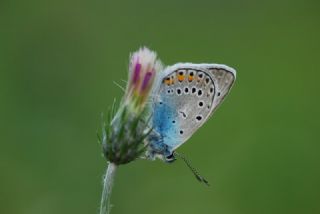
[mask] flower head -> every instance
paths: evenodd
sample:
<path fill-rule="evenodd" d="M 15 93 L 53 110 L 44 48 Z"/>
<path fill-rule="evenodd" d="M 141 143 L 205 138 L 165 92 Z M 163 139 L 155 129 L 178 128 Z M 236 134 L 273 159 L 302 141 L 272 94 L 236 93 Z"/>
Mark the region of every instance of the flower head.
<path fill-rule="evenodd" d="M 148 106 L 146 104 L 154 84 L 154 81 L 158 72 L 162 70 L 161 62 L 157 58 L 156 53 L 146 48 L 142 48 L 130 56 L 129 74 L 129 78 L 124 96 L 116 113 L 113 113 L 115 109 L 114 108 L 110 111 L 109 118 L 102 126 L 102 135 L 99 139 L 102 145 L 104 156 L 111 162 L 117 165 L 128 163 L 136 159 L 144 152 L 146 147 L 144 143 L 146 138 L 152 130 L 147 122 L 144 122 L 146 117 L 145 113 Z"/>
<path fill-rule="evenodd" d="M 145 47 L 140 49 L 134 53 L 130 56 L 129 75 L 129 80 L 127 86 L 125 97 L 125 103 L 127 104 L 131 103 L 134 111 L 141 111 L 145 106 L 146 101 L 150 93 L 156 75 L 161 69 L 162 71 L 162 66 L 161 62 L 157 58 L 157 54 Z"/>

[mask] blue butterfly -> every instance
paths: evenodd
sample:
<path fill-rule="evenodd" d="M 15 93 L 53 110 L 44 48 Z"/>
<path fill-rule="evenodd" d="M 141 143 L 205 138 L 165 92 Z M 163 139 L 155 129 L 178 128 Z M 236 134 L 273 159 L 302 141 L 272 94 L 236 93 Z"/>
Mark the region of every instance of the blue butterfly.
<path fill-rule="evenodd" d="M 153 131 L 149 136 L 148 140 L 149 144 L 147 153 L 147 157 L 151 159 L 159 158 L 167 162 L 173 162 L 177 156 L 182 158 L 192 170 L 198 179 L 205 182 L 205 180 L 191 167 L 189 162 L 181 155 L 174 151 L 189 139 L 197 129 L 201 127 L 211 116 L 224 99 L 229 92 L 235 81 L 236 77 L 236 70 L 225 65 L 215 64 L 203 64 L 179 63 L 172 66 L 168 67 L 156 77 L 156 83 L 152 95 L 152 115 L 151 124 Z"/>

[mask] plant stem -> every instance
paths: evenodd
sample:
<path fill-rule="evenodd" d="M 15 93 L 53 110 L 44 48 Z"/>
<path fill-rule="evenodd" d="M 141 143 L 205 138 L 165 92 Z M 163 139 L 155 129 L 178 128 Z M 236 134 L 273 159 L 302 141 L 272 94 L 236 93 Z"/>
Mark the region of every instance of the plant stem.
<path fill-rule="evenodd" d="M 103 189 L 101 199 L 100 210 L 100 214 L 109 214 L 111 209 L 110 199 L 113 185 L 114 178 L 117 167 L 118 166 L 113 163 L 109 163 L 107 168 L 105 176 L 103 180 Z"/>

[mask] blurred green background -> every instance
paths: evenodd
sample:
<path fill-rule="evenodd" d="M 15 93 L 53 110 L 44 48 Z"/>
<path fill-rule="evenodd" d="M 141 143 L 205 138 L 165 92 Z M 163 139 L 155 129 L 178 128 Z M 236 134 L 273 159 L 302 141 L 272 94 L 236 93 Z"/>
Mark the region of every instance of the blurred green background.
<path fill-rule="evenodd" d="M 228 97 L 212 119 L 191 138 L 179 151 L 185 153 L 191 160 L 193 164 L 212 184 L 210 188 L 198 183 L 183 163 L 179 161 L 171 165 L 143 160 L 121 167 L 117 174 L 112 198 L 113 214 L 128 213 L 190 213 L 249 214 L 320 213 L 319 101 L 320 55 L 320 2 L 315 0 L 303 1 L 290 0 L 248 1 L 227 0 L 203 1 L 164 1 L 52 0 L 0 0 L 0 145 L 0 213 L 31 214 L 98 213 L 102 179 L 106 164 L 97 141 L 96 132 L 100 119 L 100 113 L 110 106 L 114 98 L 120 98 L 123 92 L 112 82 L 127 78 L 128 54 L 144 45 L 156 50 L 164 63 L 168 65 L 178 62 L 208 62 L 223 63 L 236 68 L 238 72 L 236 84 Z"/>

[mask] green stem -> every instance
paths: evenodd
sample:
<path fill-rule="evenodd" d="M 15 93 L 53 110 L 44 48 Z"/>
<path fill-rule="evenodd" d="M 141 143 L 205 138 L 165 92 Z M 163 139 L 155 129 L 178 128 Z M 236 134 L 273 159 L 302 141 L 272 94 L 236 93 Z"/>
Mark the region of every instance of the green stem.
<path fill-rule="evenodd" d="M 110 199 L 113 185 L 114 178 L 117 167 L 118 166 L 113 163 L 109 163 L 107 168 L 105 176 L 103 180 L 103 189 L 101 199 L 100 210 L 100 214 L 109 214 L 111 209 Z"/>

